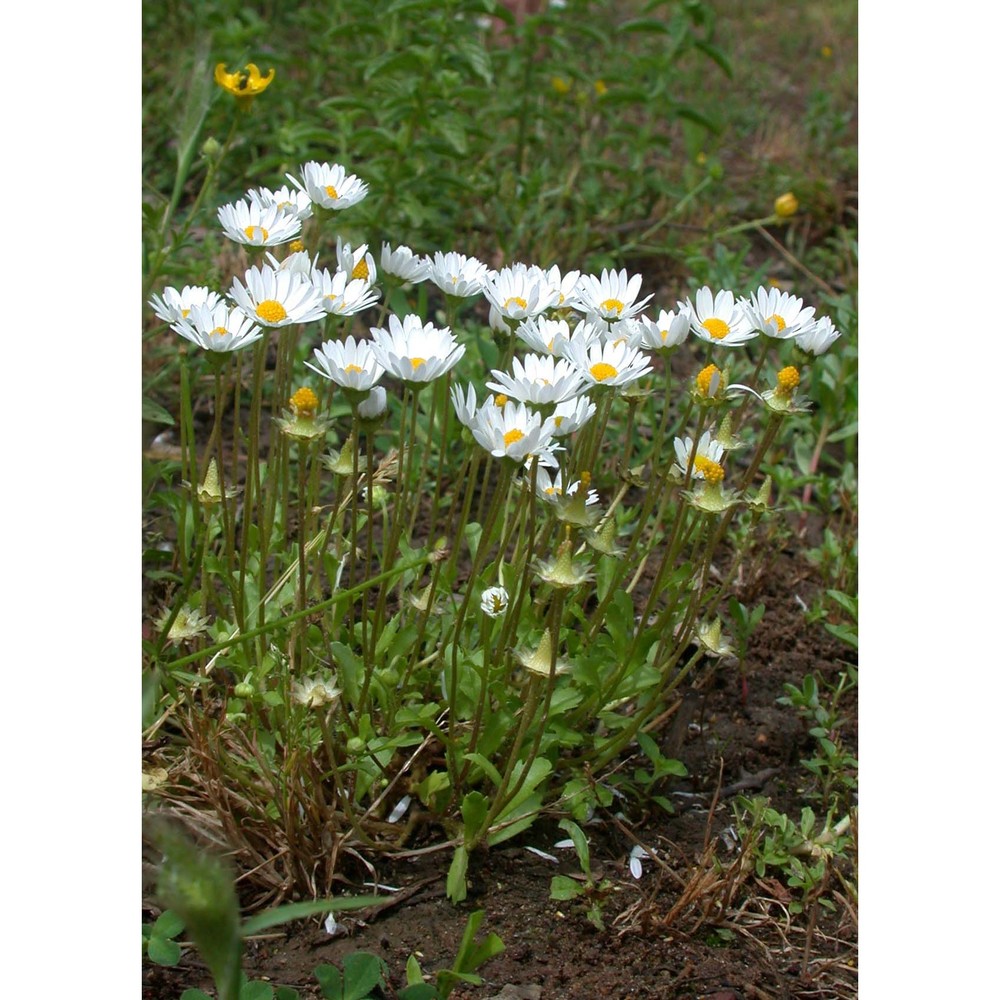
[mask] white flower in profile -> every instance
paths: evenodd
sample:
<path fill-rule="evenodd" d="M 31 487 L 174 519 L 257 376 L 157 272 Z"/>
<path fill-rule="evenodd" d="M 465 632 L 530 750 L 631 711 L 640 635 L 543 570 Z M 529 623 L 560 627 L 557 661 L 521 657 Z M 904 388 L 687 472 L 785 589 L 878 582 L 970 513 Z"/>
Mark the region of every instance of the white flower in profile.
<path fill-rule="evenodd" d="M 554 337 L 552 343 L 552 353 L 560 357 L 571 358 L 575 351 L 587 352 L 593 344 L 602 344 L 608 326 L 601 320 L 594 321 L 588 320 L 580 320 L 567 337 Z"/>
<path fill-rule="evenodd" d="M 545 355 L 555 355 L 560 352 L 555 347 L 560 340 L 567 341 L 570 337 L 570 328 L 567 320 L 555 320 L 542 316 L 523 320 L 515 330 L 516 337 L 522 341 L 535 352 Z"/>
<path fill-rule="evenodd" d="M 470 384 L 464 392 L 459 385 L 452 385 L 450 394 L 455 412 L 458 419 L 465 427 L 471 428 L 476 416 L 477 406 L 477 398 L 474 386 Z M 487 401 L 488 405 L 493 399 L 491 395 Z"/>
<path fill-rule="evenodd" d="M 544 272 L 537 266 L 517 262 L 509 267 L 505 267 L 491 276 L 483 287 L 483 294 L 491 304 L 491 312 L 504 319 L 519 321 L 540 314 L 552 304 L 558 293 L 549 283 Z"/>
<path fill-rule="evenodd" d="M 796 343 L 799 348 L 815 356 L 819 356 L 825 353 L 830 347 L 842 334 L 835 328 L 829 317 L 824 316 L 815 323 L 811 328 L 796 335 Z"/>
<path fill-rule="evenodd" d="M 344 342 L 332 340 L 323 343 L 320 348 L 314 349 L 315 364 L 306 361 L 306 366 L 324 377 L 333 381 L 342 387 L 358 391 L 370 390 L 380 379 L 384 373 L 384 369 L 375 356 L 368 341 L 356 341 L 353 336 L 348 336 Z"/>
<path fill-rule="evenodd" d="M 512 374 L 499 370 L 491 370 L 495 381 L 485 383 L 487 387 L 518 401 L 538 406 L 560 403 L 576 397 L 584 384 L 583 374 L 567 359 L 556 359 L 550 355 L 527 354 L 522 361 L 515 357 L 511 361 Z"/>
<path fill-rule="evenodd" d="M 550 470 L 539 465 L 535 471 L 535 493 L 540 499 L 552 504 L 556 504 L 561 496 L 571 497 L 575 495 L 581 486 L 581 481 L 577 480 L 564 488 L 562 482 L 562 476 L 561 469 L 555 469 L 553 475 Z M 594 489 L 588 489 L 585 503 L 590 506 L 599 502 L 599 495 Z M 525 477 L 526 482 L 530 481 L 530 471 Z"/>
<path fill-rule="evenodd" d="M 710 431 L 705 431 L 699 440 L 693 461 L 692 474 L 694 478 L 705 478 L 705 471 L 709 464 L 720 465 L 725 450 L 722 443 L 716 440 L 712 439 Z M 694 446 L 691 437 L 680 438 L 675 436 L 674 447 L 677 463 L 671 466 L 670 472 L 681 477 L 686 477 L 688 467 L 692 462 L 691 453 Z"/>
<path fill-rule="evenodd" d="M 311 258 L 306 250 L 290 253 L 284 258 L 280 260 L 269 252 L 265 252 L 265 257 L 270 266 L 277 271 L 287 271 L 299 274 L 311 279 L 316 266 L 317 253 L 316 258 Z"/>
<path fill-rule="evenodd" d="M 482 611 L 491 618 L 497 618 L 507 610 L 509 603 L 509 593 L 503 586 L 493 586 L 485 589 L 482 594 L 480 607 Z"/>
<path fill-rule="evenodd" d="M 349 275 L 350 280 L 363 280 L 369 285 L 373 284 L 377 277 L 377 272 L 373 255 L 368 252 L 368 244 L 363 244 L 354 251 L 349 243 L 343 243 L 338 235 L 337 246 L 338 270 Z"/>
<path fill-rule="evenodd" d="M 545 272 L 546 280 L 550 287 L 557 293 L 554 297 L 551 307 L 557 309 L 575 309 L 580 306 L 577 288 L 581 272 L 577 270 L 569 271 L 563 276 L 558 265 L 554 265 Z"/>
<path fill-rule="evenodd" d="M 430 267 L 430 262 L 427 258 L 417 256 L 408 246 L 402 245 L 392 249 L 389 243 L 383 242 L 380 263 L 383 272 L 402 281 L 418 283 L 427 279 Z"/>
<path fill-rule="evenodd" d="M 495 404 L 492 396 L 476 413 L 470 428 L 477 442 L 494 457 L 512 459 L 520 464 L 533 457 L 539 457 L 539 464 L 556 465 L 555 458 L 551 455 L 552 434 L 543 424 L 541 415 L 531 411 L 522 403 L 507 401 L 502 408 Z"/>
<path fill-rule="evenodd" d="M 749 298 L 739 300 L 750 327 L 768 337 L 782 340 L 791 339 L 809 330 L 814 323 L 815 307 L 803 307 L 803 300 L 773 287 L 769 289 L 761 286 L 756 293 Z"/>
<path fill-rule="evenodd" d="M 240 244 L 250 246 L 277 246 L 291 241 L 301 232 L 302 222 L 295 216 L 286 213 L 275 204 L 264 208 L 250 201 L 242 200 L 223 205 L 217 210 L 217 217 L 227 237 Z"/>
<path fill-rule="evenodd" d="M 359 417 L 363 420 L 374 420 L 381 416 L 387 409 L 387 395 L 385 389 L 380 386 L 374 386 L 367 397 L 358 406 Z"/>
<path fill-rule="evenodd" d="M 596 412 L 596 404 L 586 395 L 580 395 L 573 399 L 567 400 L 557 405 L 553 413 L 548 417 L 546 422 L 554 437 L 565 437 L 577 431 L 589 421 Z"/>
<path fill-rule="evenodd" d="M 286 185 L 274 190 L 264 187 L 248 190 L 247 195 L 248 199 L 263 210 L 275 205 L 287 214 L 295 216 L 301 222 L 311 217 L 313 213 L 312 201 L 306 192 L 296 187 Z"/>
<path fill-rule="evenodd" d="M 263 337 L 263 332 L 240 307 L 230 307 L 226 302 L 219 302 L 213 307 L 206 305 L 193 306 L 187 317 L 172 324 L 171 328 L 180 335 L 203 349 L 219 352 L 227 352 L 241 349 Z"/>
<path fill-rule="evenodd" d="M 428 261 L 428 278 L 449 297 L 471 297 L 481 293 L 490 277 L 487 265 L 472 257 L 455 252 L 444 253 L 436 251 L 433 260 Z"/>
<path fill-rule="evenodd" d="M 423 324 L 419 316 L 412 314 L 404 316 L 402 322 L 394 314 L 389 316 L 389 329 L 371 328 L 373 353 L 381 365 L 392 375 L 408 383 L 428 383 L 447 373 L 463 356 L 466 348 L 458 343 L 449 328 L 437 328 L 431 323 Z"/>
<path fill-rule="evenodd" d="M 709 287 L 704 286 L 698 290 L 693 306 L 689 299 L 686 304 L 691 312 L 691 330 L 700 338 L 710 343 L 726 346 L 738 346 L 756 337 L 757 333 L 751 327 L 742 308 L 738 305 L 732 292 L 728 290 L 723 290 L 714 295 Z"/>
<path fill-rule="evenodd" d="M 685 341 L 691 328 L 691 316 L 686 306 L 678 304 L 678 311 L 661 310 L 655 322 L 644 315 L 637 318 L 641 334 L 636 346 L 641 346 L 649 350 L 664 350 L 674 348 Z"/>
<path fill-rule="evenodd" d="M 320 297 L 321 304 L 325 312 L 342 316 L 353 315 L 373 305 L 378 301 L 380 294 L 379 290 L 371 287 L 367 281 L 361 278 L 351 279 L 350 274 L 342 269 L 331 275 L 328 269 L 312 272 L 312 283 Z"/>
<path fill-rule="evenodd" d="M 222 301 L 222 295 L 204 286 L 184 286 L 180 291 L 168 285 L 161 296 L 153 294 L 149 301 L 157 317 L 169 324 L 187 317 L 192 308 L 197 305 L 205 305 L 213 307 Z"/>
<path fill-rule="evenodd" d="M 270 327 L 282 327 L 292 324 L 309 322 L 322 318 L 324 311 L 321 296 L 310 281 L 301 274 L 287 270 L 277 270 L 268 266 L 263 267 L 253 266 L 245 272 L 245 285 L 235 278 L 229 294 L 242 309 L 257 322 Z"/>
<path fill-rule="evenodd" d="M 348 174 L 342 164 L 311 161 L 303 165 L 301 180 L 289 174 L 288 178 L 296 188 L 306 193 L 313 204 L 329 210 L 343 210 L 356 204 L 365 198 L 368 192 L 368 185 L 353 174 Z"/>
<path fill-rule="evenodd" d="M 583 340 L 570 344 L 567 349 L 567 356 L 578 367 L 587 383 L 594 385 L 623 387 L 629 385 L 652 370 L 648 356 L 639 349 L 631 346 L 624 339 L 609 343 L 594 342 L 585 348 Z"/>
<path fill-rule="evenodd" d="M 641 275 L 633 275 L 630 279 L 625 269 L 608 271 L 604 269 L 599 278 L 594 275 L 581 275 L 577 283 L 577 291 L 579 302 L 589 318 L 599 317 L 605 320 L 615 321 L 631 317 L 639 313 L 651 299 L 652 294 L 639 301 L 636 300 L 642 281 Z"/>

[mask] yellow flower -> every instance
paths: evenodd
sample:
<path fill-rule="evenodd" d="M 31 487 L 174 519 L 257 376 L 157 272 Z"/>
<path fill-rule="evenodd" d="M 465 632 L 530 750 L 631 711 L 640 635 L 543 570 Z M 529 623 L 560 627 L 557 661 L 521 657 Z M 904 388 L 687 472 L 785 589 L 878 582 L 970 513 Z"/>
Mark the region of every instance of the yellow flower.
<path fill-rule="evenodd" d="M 597 96 L 602 98 L 608 91 L 608 86 L 601 78 L 594 82 L 594 89 Z"/>
<path fill-rule="evenodd" d="M 775 201 L 774 206 L 774 210 L 776 215 L 782 218 L 788 218 L 795 215 L 799 207 L 799 202 L 795 195 L 791 192 L 786 192 L 778 197 Z"/>
<path fill-rule="evenodd" d="M 553 76 L 551 79 L 551 86 L 558 94 L 565 95 L 571 90 L 571 83 L 561 76 Z"/>
<path fill-rule="evenodd" d="M 258 67 L 254 64 L 247 64 L 244 70 L 231 73 L 227 72 L 224 63 L 218 63 L 215 68 L 214 77 L 217 84 L 238 99 L 238 103 L 245 107 L 251 103 L 253 98 L 266 89 L 275 77 L 275 71 L 272 67 L 266 76 L 262 76 Z"/>

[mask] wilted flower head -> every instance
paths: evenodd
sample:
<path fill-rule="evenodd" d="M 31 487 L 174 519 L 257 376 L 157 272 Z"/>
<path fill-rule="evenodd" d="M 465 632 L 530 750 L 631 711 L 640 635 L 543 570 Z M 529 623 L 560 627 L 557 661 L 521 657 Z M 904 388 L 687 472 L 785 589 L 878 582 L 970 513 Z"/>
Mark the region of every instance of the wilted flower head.
<path fill-rule="evenodd" d="M 336 702 L 342 692 L 327 681 L 317 677 L 307 677 L 293 682 L 291 694 L 292 700 L 298 704 L 311 708 L 319 708 Z"/>
<path fill-rule="evenodd" d="M 370 285 L 377 279 L 377 271 L 373 256 L 369 251 L 366 243 L 353 250 L 350 243 L 343 243 L 338 235 L 337 247 L 338 270 L 347 274 L 350 280 L 360 279 Z"/>
<path fill-rule="evenodd" d="M 697 631 L 696 640 L 705 650 L 707 654 L 720 657 L 733 655 L 733 648 L 728 639 L 722 635 L 721 619 L 717 617 L 713 622 L 700 625 Z"/>
<path fill-rule="evenodd" d="M 192 639 L 207 632 L 209 619 L 203 616 L 194 608 L 185 606 L 180 609 L 171 625 L 167 638 L 171 643 L 178 643 Z M 165 609 L 155 623 L 157 629 L 162 631 L 170 617 L 171 612 Z"/>
<path fill-rule="evenodd" d="M 553 672 L 553 646 L 551 633 L 547 628 L 542 636 L 538 646 L 534 649 L 521 649 L 515 652 L 515 656 L 522 665 L 532 673 L 548 678 L 554 671 L 555 675 L 566 673 L 569 669 L 568 664 L 561 658 L 556 659 Z"/>
<path fill-rule="evenodd" d="M 576 559 L 573 552 L 573 543 L 567 539 L 560 545 L 554 558 L 546 560 L 539 560 L 535 565 L 535 572 L 542 581 L 556 588 L 572 588 L 591 579 L 593 575 L 588 568 Z"/>

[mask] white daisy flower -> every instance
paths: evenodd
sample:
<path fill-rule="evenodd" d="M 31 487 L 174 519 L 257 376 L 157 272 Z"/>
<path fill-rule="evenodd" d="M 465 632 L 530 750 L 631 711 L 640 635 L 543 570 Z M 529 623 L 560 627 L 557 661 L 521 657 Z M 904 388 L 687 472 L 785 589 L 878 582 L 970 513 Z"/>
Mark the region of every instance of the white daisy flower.
<path fill-rule="evenodd" d="M 796 335 L 796 343 L 799 348 L 815 356 L 823 355 L 829 348 L 842 334 L 835 328 L 829 317 L 821 317 L 811 328 Z"/>
<path fill-rule="evenodd" d="M 483 288 L 483 294 L 491 304 L 491 315 L 517 321 L 535 316 L 547 309 L 556 299 L 557 291 L 548 283 L 545 273 L 536 266 L 528 266 L 522 263 L 515 263 L 510 267 L 505 267 L 491 277 Z M 501 325 L 491 320 L 493 326 Z"/>
<path fill-rule="evenodd" d="M 312 201 L 306 192 L 296 187 L 286 185 L 273 191 L 265 187 L 256 188 L 247 192 L 247 196 L 252 203 L 264 209 L 275 205 L 286 213 L 295 217 L 301 222 L 311 217 L 313 213 Z"/>
<path fill-rule="evenodd" d="M 470 428 L 477 442 L 494 457 L 506 457 L 520 463 L 537 456 L 540 464 L 555 465 L 555 460 L 551 454 L 552 433 L 543 426 L 542 416 L 528 409 L 523 403 L 507 402 L 502 408 L 495 405 L 491 396 L 476 413 Z"/>
<path fill-rule="evenodd" d="M 677 312 L 661 310 L 655 322 L 645 316 L 637 317 L 641 335 L 637 345 L 650 350 L 661 350 L 673 348 L 685 341 L 691 328 L 691 316 L 686 307 L 679 304 Z"/>
<path fill-rule="evenodd" d="M 204 349 L 219 352 L 237 351 L 263 337 L 263 332 L 240 307 L 230 307 L 226 302 L 220 302 L 213 307 L 206 305 L 194 306 L 187 317 L 172 324 L 171 328 L 186 339 Z"/>
<path fill-rule="evenodd" d="M 509 593 L 504 587 L 500 586 L 486 588 L 483 592 L 480 605 L 483 612 L 491 618 L 497 618 L 505 612 L 509 604 Z"/>
<path fill-rule="evenodd" d="M 252 266 L 245 274 L 245 285 L 235 278 L 229 295 L 242 309 L 257 322 L 270 327 L 281 327 L 296 323 L 307 323 L 321 318 L 324 314 L 321 296 L 310 281 L 298 273 L 285 270 L 277 271 L 270 267 Z"/>
<path fill-rule="evenodd" d="M 653 369 L 647 356 L 640 349 L 629 346 L 627 342 L 620 340 L 612 343 L 594 342 L 587 348 L 582 341 L 570 343 L 567 349 L 567 356 L 580 370 L 586 382 L 591 385 L 616 386 L 629 385 Z"/>
<path fill-rule="evenodd" d="M 369 285 L 373 284 L 378 276 L 373 255 L 369 253 L 367 244 L 363 244 L 353 251 L 350 243 L 344 244 L 338 235 L 337 244 L 338 270 L 347 273 L 351 280 L 361 279 Z"/>
<path fill-rule="evenodd" d="M 596 411 L 596 405 L 587 395 L 581 395 L 573 399 L 567 400 L 557 405 L 552 415 L 548 416 L 547 423 L 554 437 L 565 437 L 577 431 L 592 418 Z"/>
<path fill-rule="evenodd" d="M 301 181 L 291 175 L 286 175 L 295 187 L 307 193 L 313 204 L 329 210 L 340 210 L 350 207 L 364 199 L 368 192 L 368 185 L 353 174 L 348 174 L 342 165 L 310 161 L 303 166 Z"/>
<path fill-rule="evenodd" d="M 553 337 L 552 353 L 557 356 L 567 358 L 572 358 L 574 351 L 588 351 L 592 345 L 602 343 L 604 334 L 607 330 L 607 324 L 598 319 L 597 321 L 580 320 L 567 337 Z"/>
<path fill-rule="evenodd" d="M 332 275 L 327 268 L 322 271 L 314 271 L 312 275 L 312 283 L 318 294 L 324 311 L 332 314 L 345 316 L 355 314 L 377 303 L 380 293 L 378 289 L 372 288 L 366 280 L 359 278 L 351 279 L 349 272 L 341 270 Z"/>
<path fill-rule="evenodd" d="M 521 402 L 537 406 L 560 403 L 576 397 L 584 383 L 583 375 L 570 361 L 563 359 L 557 360 L 550 355 L 527 354 L 523 361 L 515 357 L 511 364 L 513 375 L 498 369 L 491 372 L 496 381 L 486 383 L 487 387 Z"/>
<path fill-rule="evenodd" d="M 558 265 L 554 265 L 545 272 L 546 280 L 550 287 L 556 292 L 551 307 L 558 309 L 574 309 L 580 306 L 577 288 L 581 272 L 577 270 L 569 271 L 563 276 Z"/>
<path fill-rule="evenodd" d="M 515 335 L 535 352 L 545 355 L 552 355 L 560 353 L 555 347 L 559 340 L 567 341 L 571 336 L 569 324 L 566 320 L 554 320 L 540 316 L 522 321 L 515 330 Z"/>
<path fill-rule="evenodd" d="M 432 260 L 428 260 L 428 278 L 447 295 L 454 297 L 470 297 L 480 294 L 490 277 L 487 265 L 474 258 L 455 252 L 444 253 L 437 251 Z"/>
<path fill-rule="evenodd" d="M 387 397 L 386 390 L 380 386 L 374 386 L 367 397 L 358 406 L 358 415 L 363 420 L 374 420 L 381 416 L 387 409 Z"/>
<path fill-rule="evenodd" d="M 476 416 L 477 406 L 477 398 L 475 388 L 470 384 L 465 392 L 457 384 L 451 387 L 450 394 L 457 418 L 466 428 L 471 428 Z M 494 399 L 491 395 L 487 401 L 487 405 Z"/>
<path fill-rule="evenodd" d="M 719 466 L 724 454 L 724 447 L 719 441 L 712 439 L 710 431 L 705 431 L 699 440 L 693 463 L 692 474 L 694 478 L 705 478 L 705 472 L 708 462 Z M 694 444 L 690 437 L 681 438 L 677 437 L 673 440 L 677 463 L 671 466 L 670 472 L 681 477 L 686 476 L 688 467 L 691 462 L 691 452 Z"/>
<path fill-rule="evenodd" d="M 376 358 L 368 341 L 355 341 L 354 336 L 348 336 L 344 342 L 332 340 L 324 342 L 320 348 L 313 350 L 317 365 L 306 361 L 306 366 L 343 387 L 358 391 L 370 390 L 380 380 L 385 370 Z"/>
<path fill-rule="evenodd" d="M 740 302 L 751 328 L 771 338 L 784 340 L 793 338 L 807 331 L 814 323 L 815 307 L 803 307 L 803 300 L 773 287 L 769 289 L 762 286 L 748 299 L 741 299 Z"/>
<path fill-rule="evenodd" d="M 758 334 L 751 327 L 743 311 L 738 305 L 732 292 L 728 290 L 723 290 L 714 295 L 706 285 L 697 291 L 694 306 L 689 299 L 686 304 L 691 312 L 691 328 L 695 335 L 710 343 L 728 346 L 737 346 L 755 338 Z"/>
<path fill-rule="evenodd" d="M 424 257 L 419 257 L 407 246 L 401 245 L 393 250 L 387 242 L 382 244 L 381 259 L 381 267 L 383 272 L 400 280 L 418 283 L 427 279 L 430 267 L 430 261 Z"/>
<path fill-rule="evenodd" d="M 152 294 L 149 302 L 158 318 L 169 324 L 187 317 L 193 307 L 197 305 L 206 305 L 211 308 L 222 301 L 222 295 L 204 286 L 184 286 L 180 292 L 168 285 L 163 291 L 162 296 Z"/>
<path fill-rule="evenodd" d="M 249 246 L 276 246 L 292 241 L 301 231 L 301 221 L 293 215 L 289 215 L 275 204 L 264 208 L 252 202 L 242 200 L 219 207 L 217 216 L 226 236 L 238 243 Z"/>
<path fill-rule="evenodd" d="M 291 693 L 292 700 L 299 704 L 312 708 L 318 708 L 333 703 L 339 698 L 341 691 L 328 682 L 316 677 L 307 677 L 293 682 Z"/>
<path fill-rule="evenodd" d="M 606 320 L 615 321 L 631 317 L 639 313 L 650 300 L 652 294 L 637 302 L 636 300 L 642 280 L 641 275 L 633 275 L 630 279 L 625 269 L 610 272 L 605 269 L 599 278 L 593 275 L 581 275 L 577 284 L 578 298 L 583 309 L 591 318 L 596 316 Z"/>
<path fill-rule="evenodd" d="M 561 470 L 557 468 L 552 475 L 548 469 L 539 465 L 535 474 L 535 494 L 541 499 L 552 504 L 556 504 L 561 496 L 571 497 L 575 495 L 581 486 L 581 481 L 577 480 L 564 489 L 562 482 Z M 591 505 L 599 503 L 599 496 L 595 490 L 588 489 L 585 503 Z M 528 473 L 524 480 L 528 482 Z"/>
<path fill-rule="evenodd" d="M 316 266 L 317 254 L 315 258 L 310 258 L 308 252 L 303 250 L 291 253 L 281 260 L 277 259 L 271 252 L 265 252 L 265 257 L 272 268 L 277 271 L 287 271 L 299 274 L 311 279 Z"/>
<path fill-rule="evenodd" d="M 372 328 L 372 350 L 380 364 L 393 376 L 410 383 L 424 383 L 432 381 L 448 372 L 463 356 L 466 348 L 458 343 L 449 328 L 438 329 L 430 323 L 423 324 L 419 316 L 410 314 L 401 321 L 394 315 L 389 316 L 389 329 Z"/>

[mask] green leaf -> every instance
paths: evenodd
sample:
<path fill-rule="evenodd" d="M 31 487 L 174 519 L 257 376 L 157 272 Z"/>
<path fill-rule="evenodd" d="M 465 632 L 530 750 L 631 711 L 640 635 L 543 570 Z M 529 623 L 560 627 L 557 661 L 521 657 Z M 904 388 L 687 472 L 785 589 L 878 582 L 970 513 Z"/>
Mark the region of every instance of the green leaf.
<path fill-rule="evenodd" d="M 464 759 L 479 766 L 491 781 L 498 789 L 502 781 L 500 773 L 494 765 L 481 753 L 475 752 L 465 754 Z"/>
<path fill-rule="evenodd" d="M 721 68 L 728 78 L 733 79 L 733 71 L 732 66 L 727 56 L 719 49 L 714 45 L 706 41 L 700 40 L 695 40 L 694 47 L 705 55 L 714 62 Z"/>
<path fill-rule="evenodd" d="M 192 988 L 184 991 L 181 995 L 180 1000 L 212 1000 L 211 997 L 200 989 Z"/>
<path fill-rule="evenodd" d="M 299 1000 L 299 993 L 297 989 L 287 986 L 280 986 L 275 989 L 274 996 L 276 1000 Z"/>
<path fill-rule="evenodd" d="M 407 959 L 406 968 L 406 977 L 408 986 L 419 985 L 424 985 L 423 974 L 418 960 L 415 955 L 411 954 Z"/>
<path fill-rule="evenodd" d="M 345 956 L 343 960 L 344 988 L 343 1000 L 364 1000 L 376 986 L 383 985 L 385 967 L 383 961 L 375 955 L 365 952 L 356 952 Z"/>
<path fill-rule="evenodd" d="M 145 398 L 142 401 L 142 420 L 162 424 L 169 426 L 174 426 L 175 422 L 172 416 L 163 406 L 151 399 Z"/>
<path fill-rule="evenodd" d="M 319 983 L 322 995 L 327 1000 L 343 1000 L 343 980 L 340 970 L 332 965 L 324 963 L 316 967 L 313 974 Z"/>
<path fill-rule="evenodd" d="M 184 930 L 184 921 L 178 914 L 171 910 L 167 909 L 162 912 L 153 924 L 153 933 L 158 936 L 169 938 L 175 937 Z"/>
<path fill-rule="evenodd" d="M 422 982 L 418 984 L 412 984 L 401 990 L 397 994 L 398 1000 L 438 1000 L 439 994 L 435 986 L 430 984 Z"/>
<path fill-rule="evenodd" d="M 273 1000 L 274 991 L 272 986 L 268 983 L 261 981 L 254 981 L 247 983 L 241 987 L 239 994 L 239 1000 Z"/>
<path fill-rule="evenodd" d="M 331 897 L 323 899 L 286 904 L 263 911 L 247 919 L 242 926 L 242 933 L 244 937 L 287 922 L 323 913 L 356 910 L 384 902 L 386 897 L 369 895 L 365 896 Z"/>
<path fill-rule="evenodd" d="M 463 845 L 456 848 L 454 857 L 448 873 L 446 887 L 448 899 L 455 903 L 463 901 L 467 895 L 467 889 L 466 876 L 469 856 L 467 848 Z"/>
<path fill-rule="evenodd" d="M 571 900 L 576 898 L 584 892 L 584 886 L 579 882 L 567 876 L 561 875 L 557 875 L 552 878 L 550 885 L 550 899 L 561 901 Z"/>
<path fill-rule="evenodd" d="M 559 823 L 559 829 L 563 830 L 569 834 L 573 842 L 582 870 L 589 880 L 591 874 L 589 846 L 586 836 L 577 823 L 568 819 L 562 819 Z"/>
<path fill-rule="evenodd" d="M 464 823 L 464 830 L 465 842 L 467 846 L 472 846 L 489 812 L 489 802 L 483 794 L 477 791 L 471 791 L 464 796 L 461 807 L 461 811 Z"/>
<path fill-rule="evenodd" d="M 179 962 L 181 955 L 181 949 L 178 943 L 158 935 L 154 932 L 148 940 L 147 953 L 150 960 L 162 966 L 174 966 Z"/>

